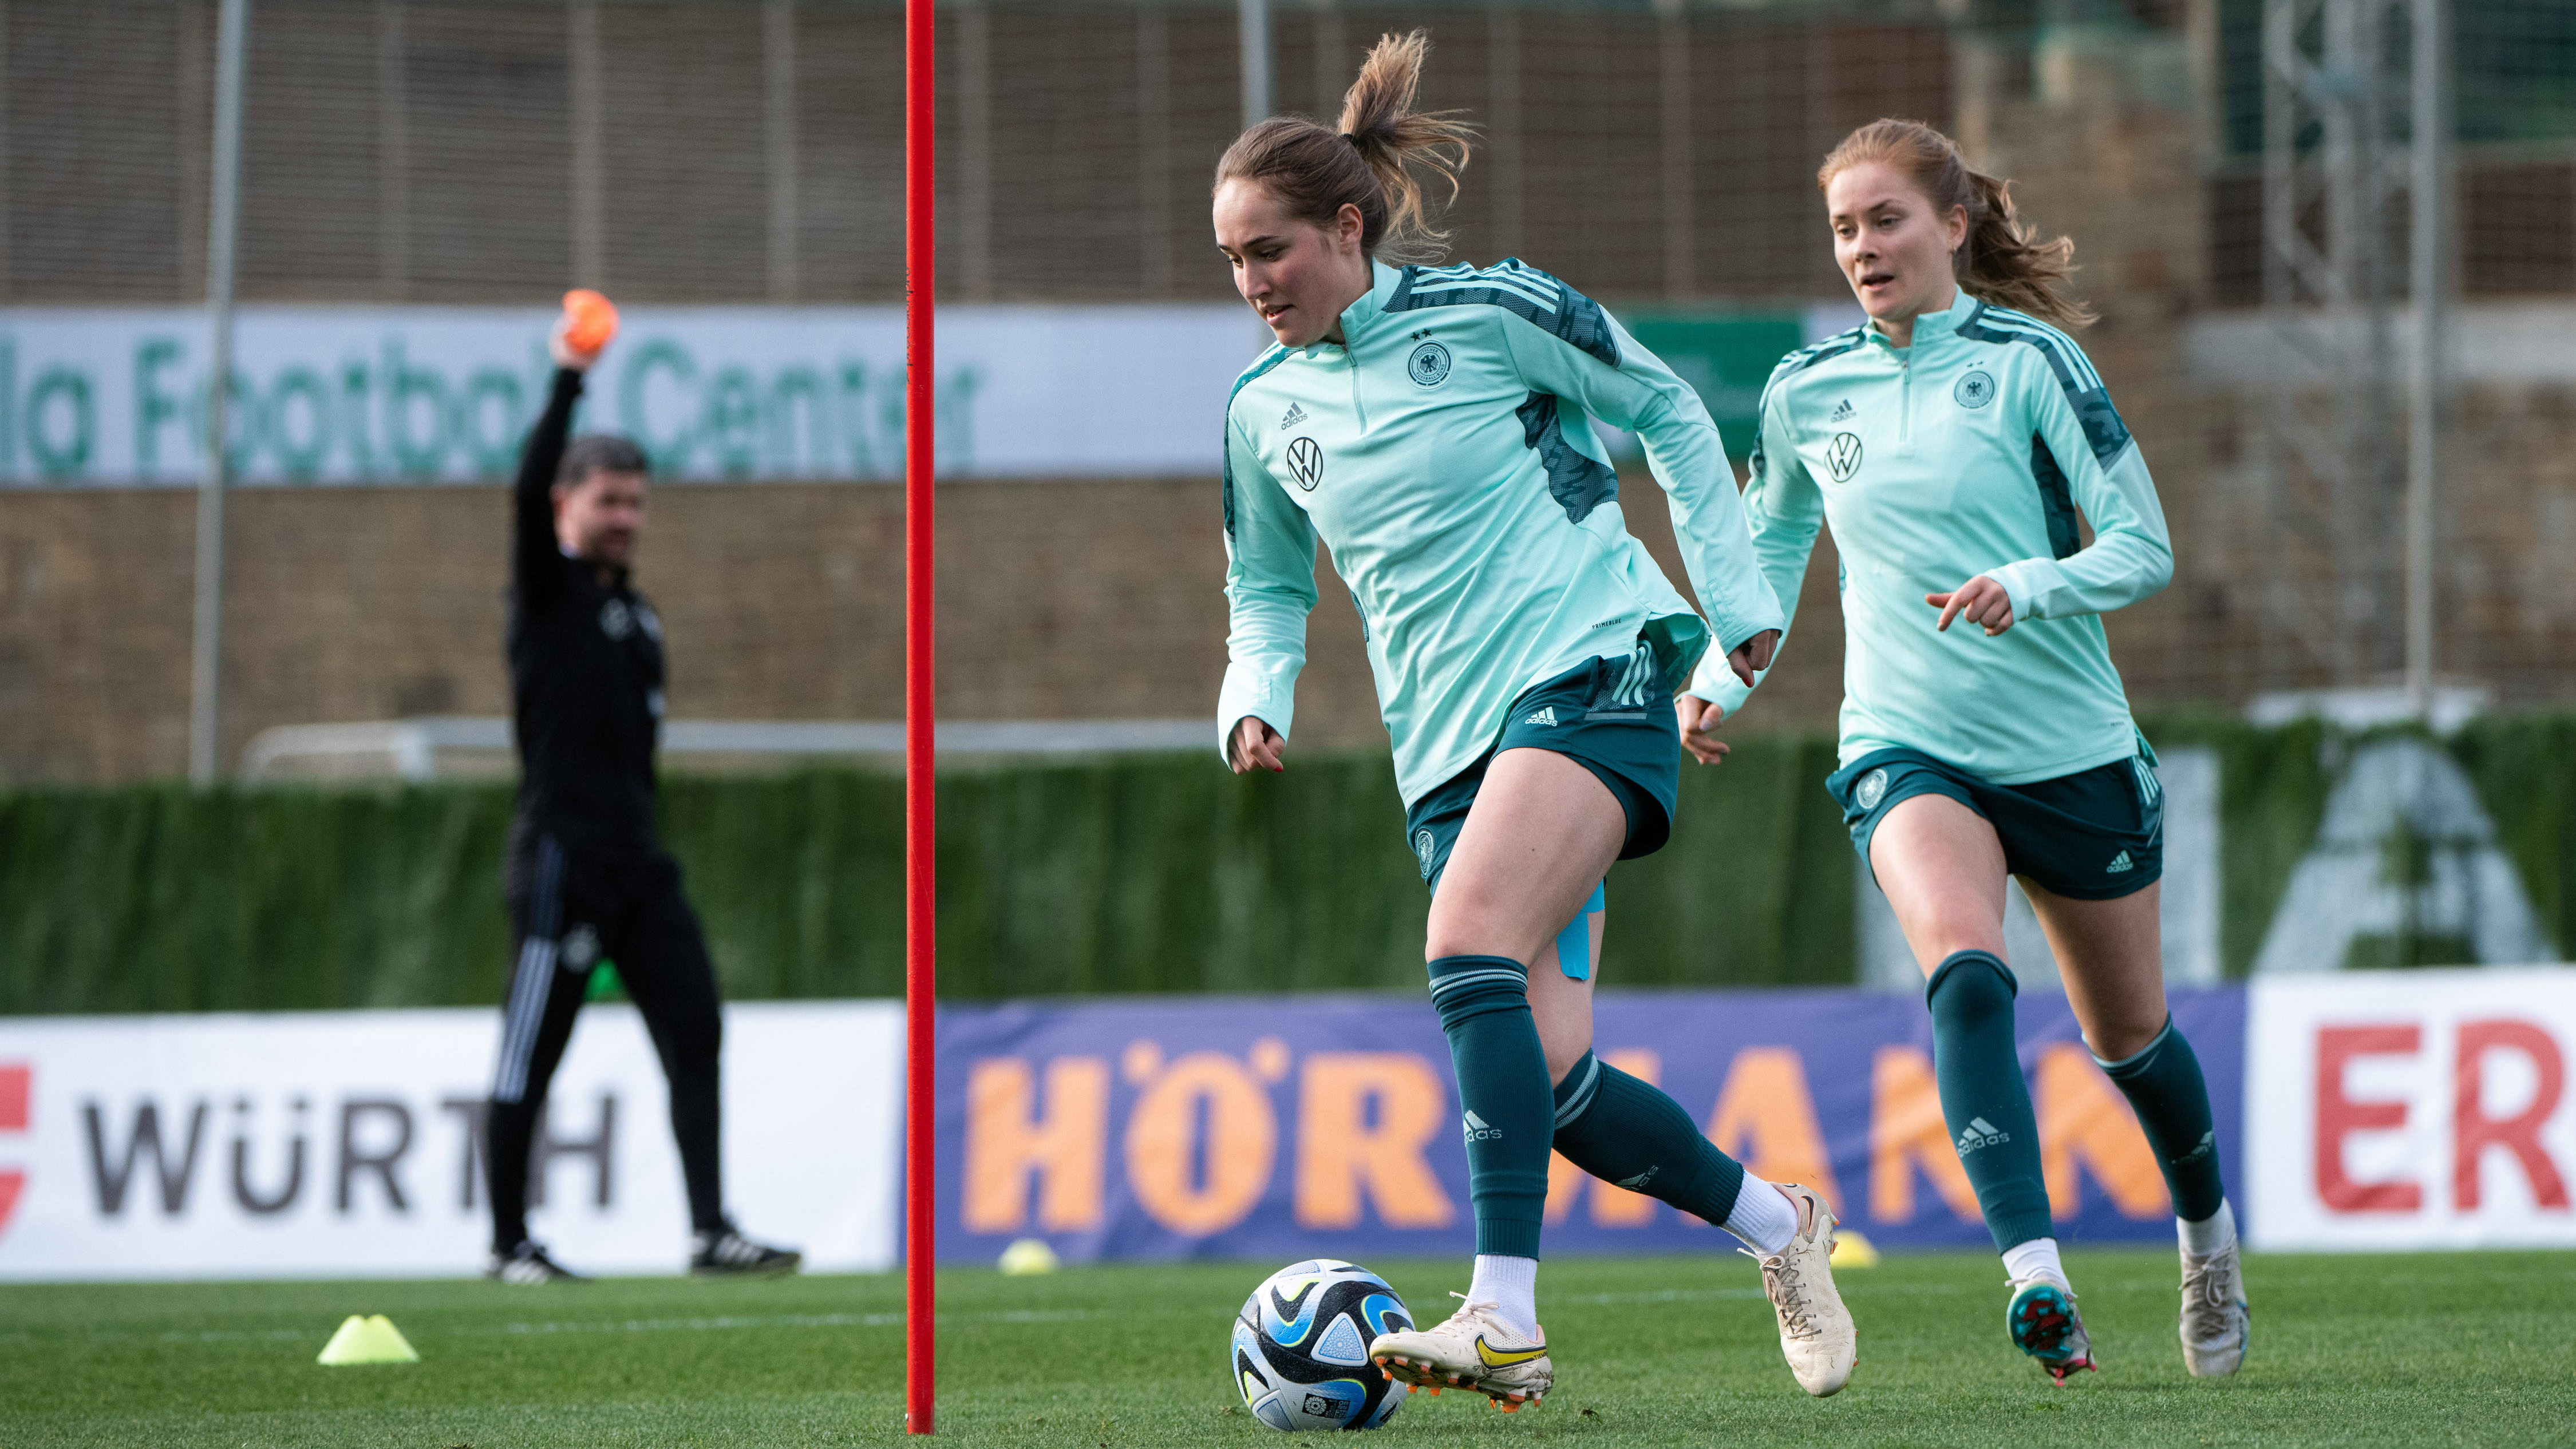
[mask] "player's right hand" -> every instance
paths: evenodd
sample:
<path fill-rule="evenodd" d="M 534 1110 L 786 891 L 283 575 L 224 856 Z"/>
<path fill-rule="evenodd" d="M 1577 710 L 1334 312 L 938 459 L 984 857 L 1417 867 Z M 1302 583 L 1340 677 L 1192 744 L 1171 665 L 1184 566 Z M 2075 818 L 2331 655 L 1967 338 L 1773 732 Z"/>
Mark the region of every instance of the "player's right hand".
<path fill-rule="evenodd" d="M 573 320 L 568 316 L 559 317 L 549 332 L 548 343 L 549 354 L 558 367 L 578 372 L 585 372 L 599 359 L 600 351 L 582 352 L 575 349 L 568 339 L 568 332 Z"/>
<path fill-rule="evenodd" d="M 1257 768 L 1284 773 L 1283 755 L 1286 742 L 1267 723 L 1256 716 L 1247 716 L 1238 722 L 1230 739 L 1228 755 L 1231 768 L 1236 774 L 1248 773 Z"/>
<path fill-rule="evenodd" d="M 1686 750 L 1701 764 L 1720 764 L 1730 748 L 1712 733 L 1725 719 L 1725 711 L 1722 706 L 1687 693 L 1676 697 L 1677 722 L 1681 740 Z"/>

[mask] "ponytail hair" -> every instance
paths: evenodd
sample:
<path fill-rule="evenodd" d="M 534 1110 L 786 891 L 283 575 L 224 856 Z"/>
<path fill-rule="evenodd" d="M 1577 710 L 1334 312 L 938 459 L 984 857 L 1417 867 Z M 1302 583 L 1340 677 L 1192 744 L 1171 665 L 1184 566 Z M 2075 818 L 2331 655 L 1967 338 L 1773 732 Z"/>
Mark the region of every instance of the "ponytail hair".
<path fill-rule="evenodd" d="M 1416 30 L 1404 36 L 1384 35 L 1371 51 L 1346 96 L 1336 131 L 1301 116 L 1275 116 L 1246 129 L 1225 152 L 1216 169 L 1215 186 L 1234 180 L 1254 181 L 1276 195 L 1296 219 L 1320 226 L 1329 223 L 1345 204 L 1357 207 L 1363 222 L 1361 252 L 1397 265 L 1437 260 L 1449 233 L 1432 225 L 1418 166 L 1447 181 L 1454 200 L 1475 129 L 1451 112 L 1418 112 L 1414 106 L 1429 41 L 1426 31 Z"/>
<path fill-rule="evenodd" d="M 2042 239 L 2019 219 L 2009 193 L 2009 182 L 1968 168 L 1953 140 L 1938 130 L 1916 120 L 1882 119 L 1857 128 L 1829 153 L 1816 175 L 1820 191 L 1840 172 L 1858 164 L 1883 163 L 1902 173 L 1941 213 L 1963 208 L 1968 218 L 1968 236 L 1953 257 L 1954 275 L 1962 288 L 1979 299 L 2039 317 L 2057 327 L 2073 329 L 2091 325 L 2097 313 L 2065 292 L 2065 285 L 2074 270 L 2070 237 Z"/>

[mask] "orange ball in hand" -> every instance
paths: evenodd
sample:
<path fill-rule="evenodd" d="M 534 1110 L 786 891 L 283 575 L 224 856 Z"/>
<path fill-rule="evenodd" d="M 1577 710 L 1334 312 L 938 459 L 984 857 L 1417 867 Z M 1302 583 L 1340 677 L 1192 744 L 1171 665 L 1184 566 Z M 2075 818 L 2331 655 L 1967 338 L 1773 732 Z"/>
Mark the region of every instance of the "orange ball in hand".
<path fill-rule="evenodd" d="M 574 289 L 564 294 L 563 305 L 566 321 L 565 341 L 574 350 L 584 354 L 595 354 L 602 350 L 614 336 L 619 320 L 616 308 L 603 294 L 591 289 Z"/>

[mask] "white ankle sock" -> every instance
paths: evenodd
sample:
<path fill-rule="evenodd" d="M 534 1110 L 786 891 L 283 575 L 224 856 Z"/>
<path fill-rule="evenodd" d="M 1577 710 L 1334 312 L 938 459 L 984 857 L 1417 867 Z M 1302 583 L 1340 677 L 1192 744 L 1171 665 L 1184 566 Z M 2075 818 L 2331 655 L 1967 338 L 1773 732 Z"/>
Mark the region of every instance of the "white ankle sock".
<path fill-rule="evenodd" d="M 2072 1287 L 2060 1260 L 2058 1241 L 2051 1236 L 2026 1241 L 2004 1251 L 2001 1259 L 2012 1281 L 2021 1282 L 2035 1276 L 2046 1276 L 2064 1286 Z"/>
<path fill-rule="evenodd" d="M 2231 1206 L 2225 1200 L 2211 1217 L 2197 1223 L 2176 1218 L 2181 1249 L 2197 1257 L 2205 1257 L 2223 1250 L 2236 1242 L 2235 1225 Z"/>
<path fill-rule="evenodd" d="M 1466 1298 L 1471 1303 L 1491 1303 L 1506 1326 L 1534 1342 L 1538 1337 L 1534 1298 L 1538 1259 L 1480 1254 L 1475 1257 L 1473 1277 Z"/>
<path fill-rule="evenodd" d="M 1776 1186 L 1746 1172 L 1738 1196 L 1723 1226 L 1763 1257 L 1774 1256 L 1786 1250 L 1798 1229 L 1798 1210 Z"/>

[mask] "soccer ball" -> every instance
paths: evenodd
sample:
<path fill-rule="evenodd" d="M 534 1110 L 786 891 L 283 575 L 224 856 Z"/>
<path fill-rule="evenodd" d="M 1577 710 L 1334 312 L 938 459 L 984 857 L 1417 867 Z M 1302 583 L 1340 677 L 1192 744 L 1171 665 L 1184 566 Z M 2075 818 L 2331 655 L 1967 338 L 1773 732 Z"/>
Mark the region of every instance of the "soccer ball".
<path fill-rule="evenodd" d="M 1334 1260 L 1310 1260 L 1284 1267 L 1260 1285 L 1245 1303 L 1232 1330 L 1231 1348 L 1233 1376 L 1245 1403 L 1262 1424 L 1288 1432 L 1372 1429 L 1386 1423 L 1403 1404 L 1409 1386 L 1392 1380 L 1368 1358 L 1368 1345 L 1381 1333 L 1412 1328 L 1410 1313 L 1389 1283 L 1355 1264 Z"/>

